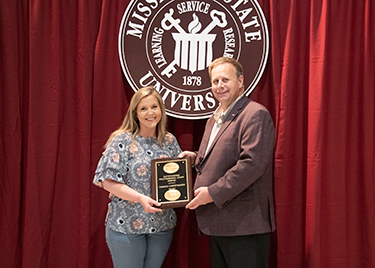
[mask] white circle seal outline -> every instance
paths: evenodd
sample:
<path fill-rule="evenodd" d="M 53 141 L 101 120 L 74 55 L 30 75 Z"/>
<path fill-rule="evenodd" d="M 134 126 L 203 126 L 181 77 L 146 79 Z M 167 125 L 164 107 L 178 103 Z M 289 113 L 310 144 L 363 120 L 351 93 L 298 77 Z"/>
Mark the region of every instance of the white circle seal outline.
<path fill-rule="evenodd" d="M 243 64 L 245 80 L 245 95 L 249 96 L 258 83 L 264 71 L 268 57 L 269 45 L 269 35 L 266 20 L 260 6 L 256 0 L 250 0 L 245 4 L 239 0 L 183 1 L 171 1 L 159 3 L 160 0 L 132 0 L 128 5 L 122 18 L 118 39 L 118 50 L 122 70 L 129 84 L 135 92 L 143 86 L 154 85 L 163 98 L 168 116 L 184 119 L 204 119 L 210 117 L 219 104 L 211 92 L 211 86 L 208 74 L 208 65 L 214 59 L 223 56 L 233 57 Z"/>

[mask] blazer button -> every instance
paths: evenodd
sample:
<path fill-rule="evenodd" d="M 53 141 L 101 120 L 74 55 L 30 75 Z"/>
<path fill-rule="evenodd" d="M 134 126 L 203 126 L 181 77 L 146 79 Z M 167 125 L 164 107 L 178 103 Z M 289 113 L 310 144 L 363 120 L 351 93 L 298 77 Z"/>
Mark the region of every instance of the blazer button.
<path fill-rule="evenodd" d="M 198 175 L 201 175 L 203 173 L 200 171 L 199 170 Z"/>

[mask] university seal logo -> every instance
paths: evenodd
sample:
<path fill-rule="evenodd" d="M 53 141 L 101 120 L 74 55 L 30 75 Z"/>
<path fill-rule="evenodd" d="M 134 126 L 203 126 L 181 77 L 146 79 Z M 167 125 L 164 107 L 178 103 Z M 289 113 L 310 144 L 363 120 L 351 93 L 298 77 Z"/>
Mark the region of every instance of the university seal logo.
<path fill-rule="evenodd" d="M 179 118 L 188 119 L 201 119 L 210 117 L 219 104 L 213 96 L 208 71 L 209 64 L 216 58 L 224 56 L 234 58 L 240 61 L 244 67 L 245 79 L 245 92 L 248 96 L 257 84 L 264 70 L 268 54 L 269 42 L 268 31 L 265 18 L 259 5 L 255 0 L 169 1 L 165 0 L 145 0 L 130 2 L 123 16 L 119 34 L 119 50 L 120 60 L 124 74 L 135 92 L 142 87 L 151 85 L 155 86 L 163 98 L 168 115 Z"/>

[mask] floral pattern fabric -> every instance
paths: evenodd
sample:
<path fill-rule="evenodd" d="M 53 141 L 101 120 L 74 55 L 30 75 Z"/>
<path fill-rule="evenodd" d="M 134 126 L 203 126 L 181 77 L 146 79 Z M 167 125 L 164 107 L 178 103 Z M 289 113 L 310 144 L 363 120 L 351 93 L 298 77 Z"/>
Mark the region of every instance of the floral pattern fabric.
<path fill-rule="evenodd" d="M 162 149 L 158 144 L 156 138 L 150 137 L 144 137 L 136 136 L 133 141 L 130 133 L 126 132 L 114 137 L 106 149 L 97 166 L 93 183 L 102 188 L 102 182 L 107 179 L 111 179 L 118 182 L 123 183 L 142 194 L 151 196 L 151 160 L 163 157 L 177 157 L 181 150 L 175 137 L 170 133 L 167 134 Z M 108 206 L 106 223 L 112 230 L 126 234 L 145 234 L 158 232 L 174 228 L 176 224 L 176 215 L 173 209 L 165 209 L 159 213 L 146 213 L 140 203 L 127 201 L 110 194 L 111 201 Z"/>

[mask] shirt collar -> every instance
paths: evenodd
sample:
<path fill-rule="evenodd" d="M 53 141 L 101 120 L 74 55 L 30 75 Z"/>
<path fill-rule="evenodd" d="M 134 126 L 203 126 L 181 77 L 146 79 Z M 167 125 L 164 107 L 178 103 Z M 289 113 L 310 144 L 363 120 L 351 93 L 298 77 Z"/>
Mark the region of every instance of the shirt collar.
<path fill-rule="evenodd" d="M 244 94 L 243 92 L 228 108 L 227 108 L 225 112 L 222 111 L 222 109 L 221 105 L 216 109 L 214 113 L 214 117 L 216 124 L 221 125 L 225 120 L 228 114 L 232 109 L 233 107 L 237 102 Z"/>

